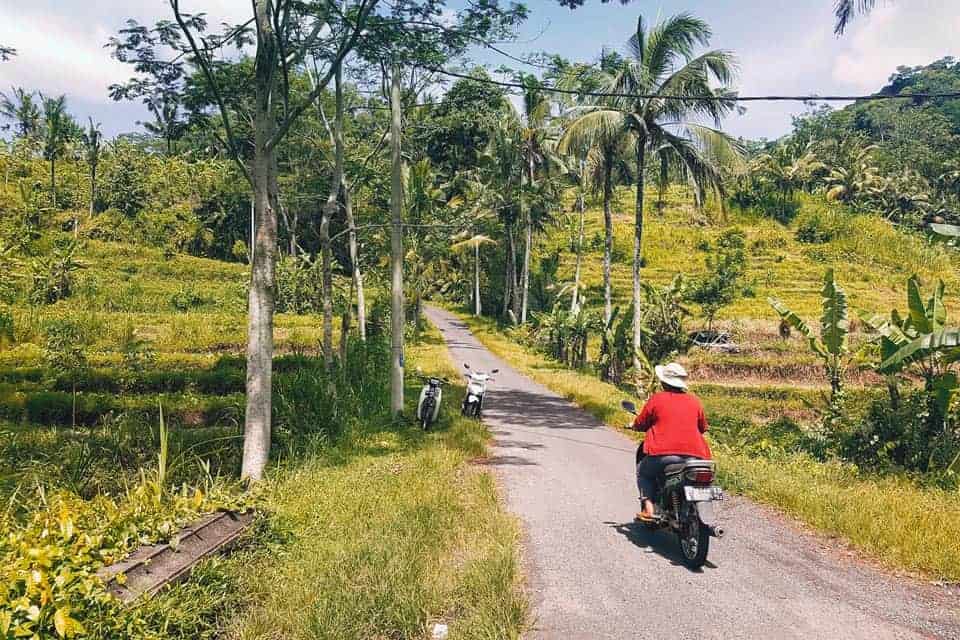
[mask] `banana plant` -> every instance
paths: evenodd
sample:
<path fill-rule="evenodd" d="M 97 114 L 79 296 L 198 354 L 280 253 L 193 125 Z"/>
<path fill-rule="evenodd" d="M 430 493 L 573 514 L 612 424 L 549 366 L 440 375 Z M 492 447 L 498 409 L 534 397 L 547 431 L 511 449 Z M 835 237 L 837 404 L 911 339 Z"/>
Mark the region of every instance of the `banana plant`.
<path fill-rule="evenodd" d="M 939 416 L 945 416 L 950 402 L 960 385 L 955 367 L 960 360 L 960 329 L 947 326 L 946 307 L 944 303 L 944 284 L 942 280 L 936 284 L 928 301 L 924 304 L 919 278 L 915 275 L 908 280 L 907 287 L 908 313 L 902 316 L 897 310 L 893 310 L 888 318 L 879 314 L 859 313 L 863 322 L 881 336 L 879 372 L 891 375 L 911 371 L 921 376 Z"/>
<path fill-rule="evenodd" d="M 828 269 L 825 274 L 822 292 L 823 301 L 819 337 L 803 319 L 777 298 L 768 298 L 768 302 L 778 314 L 782 320 L 794 328 L 806 338 L 812 351 L 822 359 L 830 380 L 831 390 L 830 404 L 835 408 L 842 395 L 843 387 L 843 375 L 846 369 L 849 352 L 848 336 L 849 330 L 848 305 L 846 295 L 842 287 L 836 282 L 833 269 Z"/>

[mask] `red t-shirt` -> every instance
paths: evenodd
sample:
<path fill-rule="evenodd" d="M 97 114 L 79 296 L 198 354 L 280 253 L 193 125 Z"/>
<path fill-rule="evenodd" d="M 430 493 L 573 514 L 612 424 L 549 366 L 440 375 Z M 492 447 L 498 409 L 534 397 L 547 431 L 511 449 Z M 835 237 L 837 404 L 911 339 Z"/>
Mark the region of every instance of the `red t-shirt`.
<path fill-rule="evenodd" d="M 647 433 L 643 445 L 645 453 L 649 455 L 679 455 L 692 456 L 703 459 L 710 459 L 711 455 L 709 447 L 702 434 L 707 431 L 708 425 L 702 404 L 696 396 L 691 393 L 682 393 L 662 391 L 651 396 L 633 423 L 633 429 Z"/>

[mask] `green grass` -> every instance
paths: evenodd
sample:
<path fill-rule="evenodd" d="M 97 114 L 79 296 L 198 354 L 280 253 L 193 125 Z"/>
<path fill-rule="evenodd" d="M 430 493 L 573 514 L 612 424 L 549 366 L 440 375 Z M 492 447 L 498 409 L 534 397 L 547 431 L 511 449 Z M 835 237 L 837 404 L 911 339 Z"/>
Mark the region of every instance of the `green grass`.
<path fill-rule="evenodd" d="M 899 231 L 876 216 L 856 215 L 814 196 L 802 196 L 799 218 L 787 226 L 751 212 L 718 211 L 714 202 L 705 214 L 694 209 L 689 189 L 674 186 L 667 191 L 663 211 L 655 211 L 656 190 L 647 192 L 648 207 L 645 231 L 643 279 L 665 285 L 678 273 L 693 278 L 705 272 L 704 258 L 722 231 L 729 226 L 739 226 L 747 235 L 748 269 L 743 283 L 751 285 L 753 296 L 740 298 L 719 316 L 734 328 L 760 321 L 775 336 L 776 316 L 766 302 L 768 296 L 777 295 L 804 317 L 819 317 L 821 281 L 826 267 L 835 267 L 838 281 L 846 288 L 852 308 L 886 311 L 893 305 L 904 306 L 905 281 L 915 272 L 927 281 L 943 277 L 949 290 L 960 294 L 960 257 L 939 245 L 931 245 L 924 237 Z M 633 189 L 620 188 L 614 208 L 614 257 L 612 279 L 616 304 L 630 303 L 633 230 Z M 583 278 L 590 304 L 602 305 L 602 211 L 598 202 L 588 207 L 585 222 L 586 250 L 583 263 Z M 540 241 L 540 254 L 561 250 L 561 264 L 557 275 L 560 281 L 572 280 L 575 257 L 571 249 L 571 234 L 568 228 L 550 227 Z M 837 234 L 831 242 L 819 245 L 803 244 L 796 239 L 796 229 L 806 218 L 818 217 Z"/>
<path fill-rule="evenodd" d="M 468 462 L 484 453 L 487 434 L 479 423 L 461 418 L 456 411 L 458 387 L 448 387 L 440 426 L 427 435 L 412 427 L 375 426 L 295 468 L 279 472 L 264 498 L 274 524 L 288 540 L 279 551 L 261 557 L 238 576 L 246 608 L 231 624 L 225 637 L 307 639 L 424 638 L 435 622 L 449 623 L 452 638 L 475 639 L 518 638 L 525 626 L 527 606 L 519 585 L 518 525 L 500 509 L 493 476 Z M 409 350 L 408 357 L 430 374 L 456 376 L 436 332 L 430 331 L 424 343 Z M 407 390 L 409 412 L 420 386 L 412 378 Z"/>
<path fill-rule="evenodd" d="M 960 580 L 960 499 L 959 493 L 921 487 L 906 478 L 894 476 L 880 477 L 860 472 L 853 465 L 816 462 L 803 454 L 780 454 L 772 458 L 749 456 L 714 441 L 714 451 L 725 486 L 770 505 L 816 529 L 841 538 L 894 569 L 905 570 L 949 581 Z M 589 374 L 570 370 L 514 342 L 497 328 L 495 323 L 460 314 L 474 333 L 488 348 L 522 372 L 569 399 L 613 427 L 624 427 L 632 417 L 618 406 L 628 393 Z M 747 420 L 759 422 L 758 437 L 763 437 L 763 420 L 789 414 L 804 405 L 801 393 L 784 387 L 735 389 L 714 385 L 694 385 L 694 391 L 702 394 L 710 421 Z"/>

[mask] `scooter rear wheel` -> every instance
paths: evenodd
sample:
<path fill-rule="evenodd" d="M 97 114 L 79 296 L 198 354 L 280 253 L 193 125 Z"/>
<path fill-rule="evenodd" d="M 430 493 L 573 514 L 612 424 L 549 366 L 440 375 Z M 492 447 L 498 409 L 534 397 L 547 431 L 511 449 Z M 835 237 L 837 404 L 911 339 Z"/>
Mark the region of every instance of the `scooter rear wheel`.
<path fill-rule="evenodd" d="M 690 569 L 698 569 L 705 565 L 709 549 L 710 537 L 708 528 L 695 515 L 687 524 L 684 531 L 679 534 L 681 547 L 685 562 Z"/>

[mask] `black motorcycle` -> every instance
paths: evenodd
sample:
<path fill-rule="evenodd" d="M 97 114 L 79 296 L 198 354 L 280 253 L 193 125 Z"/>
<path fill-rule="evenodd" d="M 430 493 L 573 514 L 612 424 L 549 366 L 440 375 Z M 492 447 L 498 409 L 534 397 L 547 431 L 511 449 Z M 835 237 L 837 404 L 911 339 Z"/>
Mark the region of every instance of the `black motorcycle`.
<path fill-rule="evenodd" d="M 666 466 L 662 477 L 657 480 L 657 500 L 658 520 L 643 524 L 652 530 L 669 529 L 678 536 L 685 563 L 691 568 L 698 569 L 706 563 L 711 537 L 722 538 L 725 532 L 717 523 L 713 502 L 725 499 L 723 490 L 714 484 L 715 470 L 713 461 L 691 458 L 683 462 Z M 636 407 L 632 402 L 622 401 L 622 408 L 636 415 Z M 640 464 L 645 455 L 641 445 L 636 452 L 636 464 Z"/>

